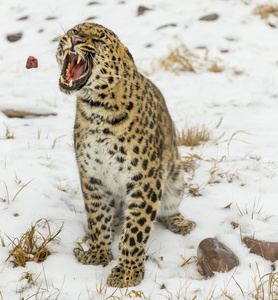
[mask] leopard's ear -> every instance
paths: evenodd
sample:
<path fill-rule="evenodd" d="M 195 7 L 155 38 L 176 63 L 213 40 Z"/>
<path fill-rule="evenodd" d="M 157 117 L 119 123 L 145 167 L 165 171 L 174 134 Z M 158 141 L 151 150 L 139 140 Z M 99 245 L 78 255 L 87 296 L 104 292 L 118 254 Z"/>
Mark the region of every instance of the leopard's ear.
<path fill-rule="evenodd" d="M 125 47 L 125 50 L 127 54 L 132 61 L 133 63 L 134 61 L 133 56 L 132 55 L 129 51 L 127 47 Z"/>

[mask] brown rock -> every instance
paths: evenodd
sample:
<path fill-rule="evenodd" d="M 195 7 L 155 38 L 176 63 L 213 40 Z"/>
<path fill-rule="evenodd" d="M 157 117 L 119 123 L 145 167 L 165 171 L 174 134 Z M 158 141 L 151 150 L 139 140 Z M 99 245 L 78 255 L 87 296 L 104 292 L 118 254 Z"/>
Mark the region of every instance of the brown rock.
<path fill-rule="evenodd" d="M 85 20 L 88 21 L 89 21 L 97 19 L 97 17 L 93 16 L 91 17 L 89 17 Z"/>
<path fill-rule="evenodd" d="M 54 20 L 58 18 L 55 16 L 48 16 L 50 17 L 46 17 L 45 20 Z"/>
<path fill-rule="evenodd" d="M 15 42 L 21 39 L 22 37 L 22 33 L 15 33 L 17 34 L 13 34 L 7 35 L 7 40 L 11 42 Z"/>
<path fill-rule="evenodd" d="M 270 242 L 257 240 L 249 237 L 243 237 L 243 239 L 242 240 L 247 247 L 250 248 L 250 253 L 256 254 L 261 256 L 267 260 L 273 262 L 277 260 L 278 260 L 278 242 Z"/>
<path fill-rule="evenodd" d="M 51 116 L 55 116 L 58 114 L 54 113 L 37 113 L 24 111 L 8 110 L 3 110 L 2 113 L 4 113 L 7 117 L 12 118 L 18 118 L 33 117 L 37 117 L 46 116 L 44 117 Z"/>
<path fill-rule="evenodd" d="M 209 14 L 204 16 L 200 18 L 199 19 L 199 20 L 204 21 L 214 21 L 218 19 L 219 17 L 219 15 L 215 13 L 211 13 L 213 14 Z"/>
<path fill-rule="evenodd" d="M 197 256 L 199 259 L 199 265 L 204 276 L 206 277 L 210 277 L 214 275 L 214 272 L 226 272 L 239 265 L 239 261 L 237 257 L 232 250 L 219 241 L 215 238 L 206 238 L 199 244 L 197 252 Z"/>
<path fill-rule="evenodd" d="M 161 26 L 156 29 L 159 30 L 169 27 L 175 27 L 178 25 L 174 23 L 168 23 L 170 24 L 166 24 Z"/>
<path fill-rule="evenodd" d="M 139 6 L 137 11 L 137 15 L 139 16 L 144 14 L 146 11 L 151 10 L 151 9 L 144 6 Z"/>
<path fill-rule="evenodd" d="M 26 20 L 30 17 L 26 15 L 27 16 L 24 16 L 17 19 L 21 21 L 23 20 Z"/>

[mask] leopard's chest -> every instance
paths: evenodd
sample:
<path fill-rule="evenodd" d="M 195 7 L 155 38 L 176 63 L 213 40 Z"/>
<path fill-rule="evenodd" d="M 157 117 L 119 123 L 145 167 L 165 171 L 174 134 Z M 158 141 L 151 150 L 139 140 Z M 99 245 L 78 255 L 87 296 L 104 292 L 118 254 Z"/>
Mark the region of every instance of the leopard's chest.
<path fill-rule="evenodd" d="M 75 148 L 78 165 L 80 170 L 85 173 L 87 176 L 96 178 L 100 180 L 108 191 L 118 196 L 124 197 L 126 190 L 126 184 L 131 176 L 130 173 L 130 162 L 131 160 L 129 154 L 123 151 L 122 152 L 123 146 L 119 141 L 117 137 L 103 134 L 104 132 L 90 129 L 81 133 L 79 139 L 76 140 L 75 144 Z"/>

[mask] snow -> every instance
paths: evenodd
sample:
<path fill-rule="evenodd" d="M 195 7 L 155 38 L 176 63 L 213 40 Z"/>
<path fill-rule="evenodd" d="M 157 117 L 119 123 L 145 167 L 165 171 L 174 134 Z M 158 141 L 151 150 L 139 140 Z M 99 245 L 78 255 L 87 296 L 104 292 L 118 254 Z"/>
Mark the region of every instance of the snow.
<path fill-rule="evenodd" d="M 268 21 L 278 26 L 278 18 L 273 16 L 266 21 L 253 14 L 254 7 L 261 3 L 273 4 L 273 1 L 177 0 L 130 1 L 104 0 L 88 6 L 89 1 L 29 1 L 1 1 L 0 65 L 1 69 L 0 108 L 24 110 L 43 113 L 54 112 L 57 116 L 20 119 L 10 119 L 0 112 L 0 235 L 4 240 L 6 247 L 0 246 L 0 299 L 104 299 L 112 295 L 128 299 L 137 297 L 135 291 L 142 291 L 147 299 L 208 299 L 225 298 L 224 293 L 235 299 L 253 299 L 261 276 L 278 267 L 277 262 L 272 263 L 251 253 L 241 241 L 241 236 L 249 236 L 277 243 L 278 217 L 278 142 L 277 138 L 278 122 L 277 80 L 278 46 L 277 29 L 269 26 Z M 184 72 L 176 74 L 157 69 L 150 77 L 162 91 L 176 126 L 181 129 L 186 123 L 192 125 L 205 124 L 213 130 L 213 138 L 221 138 L 216 142 L 209 142 L 197 147 L 180 147 L 181 155 L 197 154 L 203 159 L 197 161 L 196 173 L 184 173 L 188 186 L 199 188 L 200 197 L 188 196 L 188 188 L 180 209 L 183 215 L 197 223 L 197 227 L 187 236 L 178 236 L 165 229 L 160 223 L 156 223 L 148 243 L 145 278 L 139 286 L 127 290 L 108 287 L 106 292 L 99 293 L 112 267 L 117 264 L 116 259 L 106 267 L 81 265 L 75 258 L 73 250 L 86 234 L 87 227 L 74 153 L 72 136 L 75 111 L 75 98 L 61 93 L 58 87 L 59 72 L 55 57 L 57 42 L 52 41 L 77 23 L 85 21 L 88 17 L 97 17 L 92 21 L 103 25 L 114 31 L 131 52 L 140 70 L 151 71 L 151 62 L 164 57 L 172 49 L 183 44 L 192 52 L 204 57 L 207 47 L 210 59 L 219 59 L 226 70 L 219 73 L 213 73 L 202 70 L 196 73 Z M 41 218 L 49 220 L 53 232 L 63 224 L 63 229 L 59 236 L 61 242 L 50 245 L 51 255 L 42 263 L 28 262 L 26 267 L 14 268 L 7 259 L 11 245 L 9 238 L 19 237 Z M 219 273 L 207 280 L 199 274 L 195 258 L 199 243 L 206 237 L 216 237 L 234 251 L 239 259 L 241 265 L 227 273 Z M 24 67 L 30 54 L 38 59 L 39 68 L 28 70 Z M 210 13 L 219 13 L 219 19 L 211 22 L 200 21 L 199 18 Z M 18 42 L 7 42 L 6 35 L 20 32 L 24 35 Z M 145 5 L 152 9 L 141 16 L 137 16 L 138 5 Z M 117 256 L 119 235 L 115 235 L 112 247 L 113 255 Z M 33 275 L 34 285 L 23 278 L 27 272 Z M 6 127 L 14 134 L 14 139 L 5 139 Z M 176 27 L 156 28 L 174 22 Z M 240 226 L 234 229 L 230 222 L 237 222 Z M 265 283 L 265 299 L 269 299 L 267 287 Z M 17 20 L 24 16 L 29 16 L 27 20 Z M 232 202 L 230 210 L 224 208 Z M 181 265 L 190 258 L 185 267 Z M 46 20 L 53 15 L 56 19 Z"/>

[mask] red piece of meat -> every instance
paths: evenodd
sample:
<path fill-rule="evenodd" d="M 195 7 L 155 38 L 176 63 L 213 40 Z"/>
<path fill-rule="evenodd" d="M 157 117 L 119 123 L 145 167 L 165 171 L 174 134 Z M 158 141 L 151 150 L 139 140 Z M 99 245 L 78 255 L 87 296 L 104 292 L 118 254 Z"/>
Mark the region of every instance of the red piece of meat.
<path fill-rule="evenodd" d="M 38 62 L 37 58 L 33 57 L 34 56 L 29 56 L 26 63 L 26 67 L 27 69 L 36 68 L 38 67 Z"/>

